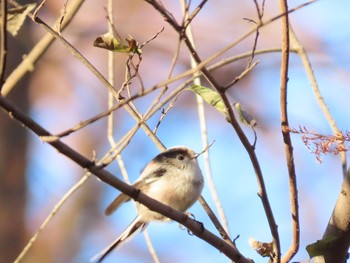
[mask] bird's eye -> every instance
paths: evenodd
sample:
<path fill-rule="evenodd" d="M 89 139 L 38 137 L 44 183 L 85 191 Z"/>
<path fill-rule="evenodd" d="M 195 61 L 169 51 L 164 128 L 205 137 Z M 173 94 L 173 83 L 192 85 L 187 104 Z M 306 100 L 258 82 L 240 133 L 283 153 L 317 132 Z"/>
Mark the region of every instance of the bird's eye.
<path fill-rule="evenodd" d="M 184 160 L 184 156 L 182 155 L 180 155 L 176 158 L 179 160 Z"/>

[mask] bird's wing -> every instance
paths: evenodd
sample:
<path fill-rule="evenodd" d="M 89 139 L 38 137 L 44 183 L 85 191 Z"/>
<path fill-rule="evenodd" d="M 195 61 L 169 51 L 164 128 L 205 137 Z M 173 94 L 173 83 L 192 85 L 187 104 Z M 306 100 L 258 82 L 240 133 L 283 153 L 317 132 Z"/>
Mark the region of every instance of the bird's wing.
<path fill-rule="evenodd" d="M 105 215 L 110 215 L 123 203 L 130 200 L 130 197 L 122 193 L 116 197 L 112 202 L 105 210 Z"/>
<path fill-rule="evenodd" d="M 146 191 L 147 187 L 166 173 L 167 170 L 163 168 L 159 168 L 155 169 L 153 165 L 148 165 L 142 173 L 139 179 L 133 185 L 134 188 L 138 189 L 143 192 Z M 123 203 L 130 200 L 131 198 L 123 193 L 119 194 L 106 209 L 105 211 L 105 215 L 110 215 Z"/>
<path fill-rule="evenodd" d="M 135 234 L 138 229 L 142 228 L 142 230 L 149 224 L 140 220 L 140 217 L 136 217 L 131 223 L 116 240 L 102 251 L 96 255 L 90 260 L 93 262 L 100 263 L 111 251 L 121 245 L 131 237 Z"/>
<path fill-rule="evenodd" d="M 118 209 L 121 204 L 130 200 L 131 198 L 123 193 L 122 193 L 116 197 L 112 202 L 105 210 L 105 215 L 111 215 L 114 211 Z M 142 182 L 141 181 L 137 181 L 133 184 L 133 188 L 134 187 L 138 189 L 142 186 Z"/>

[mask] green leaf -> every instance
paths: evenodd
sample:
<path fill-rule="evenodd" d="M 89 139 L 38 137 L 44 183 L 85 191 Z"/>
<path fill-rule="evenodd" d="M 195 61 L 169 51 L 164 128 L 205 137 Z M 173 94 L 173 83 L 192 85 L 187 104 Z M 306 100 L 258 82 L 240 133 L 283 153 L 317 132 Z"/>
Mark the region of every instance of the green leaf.
<path fill-rule="evenodd" d="M 106 33 L 96 38 L 93 44 L 96 47 L 103 48 L 111 51 L 123 53 L 136 53 L 140 55 L 142 54 L 142 50 L 139 48 L 138 44 L 135 39 L 134 39 L 130 36 L 126 39 L 127 43 L 127 44 L 122 43 L 110 33 Z"/>
<path fill-rule="evenodd" d="M 199 85 L 193 85 L 188 89 L 194 92 L 201 97 L 209 104 L 214 107 L 221 113 L 228 117 L 227 111 L 223 101 L 222 100 L 221 96 L 215 91 L 209 88 Z M 253 116 L 241 108 L 240 103 L 236 102 L 234 105 L 240 117 L 240 121 L 245 124 L 249 125 L 253 128 L 257 126 L 257 122 L 253 117 Z"/>
<path fill-rule="evenodd" d="M 201 97 L 202 97 L 202 99 L 212 106 L 216 108 L 219 112 L 223 114 L 227 117 L 227 113 L 225 105 L 222 100 L 222 99 L 218 93 L 209 88 L 199 85 L 193 85 L 188 89 L 194 92 Z"/>
<path fill-rule="evenodd" d="M 16 36 L 19 30 L 22 26 L 27 15 L 35 8 L 36 4 L 34 3 L 32 4 L 27 4 L 19 7 L 11 8 L 8 10 L 7 19 L 7 30 L 12 36 Z"/>
<path fill-rule="evenodd" d="M 234 105 L 236 109 L 239 114 L 240 117 L 240 121 L 245 124 L 250 125 L 252 127 L 256 127 L 258 125 L 257 122 L 251 114 L 241 108 L 241 106 L 239 102 L 235 103 L 234 104 Z"/>

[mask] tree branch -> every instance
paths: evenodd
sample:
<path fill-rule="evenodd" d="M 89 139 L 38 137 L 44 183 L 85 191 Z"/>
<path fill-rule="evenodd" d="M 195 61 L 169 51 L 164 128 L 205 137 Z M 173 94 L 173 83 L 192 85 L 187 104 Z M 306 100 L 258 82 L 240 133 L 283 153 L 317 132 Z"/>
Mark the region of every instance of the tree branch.
<path fill-rule="evenodd" d="M 5 74 L 6 64 L 7 58 L 6 60 L 7 54 L 7 0 L 2 0 L 0 4 L 1 5 L 1 9 L 0 26 L 1 24 L 0 31 L 0 93 L 1 93 L 3 86 L 5 82 Z"/>
<path fill-rule="evenodd" d="M 282 257 L 282 262 L 288 262 L 292 259 L 299 249 L 300 237 L 299 212 L 298 203 L 297 182 L 294 163 L 293 148 L 289 130 L 288 114 L 287 107 L 287 88 L 288 78 L 289 56 L 290 43 L 289 38 L 289 24 L 287 0 L 280 0 L 280 8 L 281 12 L 286 14 L 281 18 L 282 24 L 282 51 L 280 79 L 280 100 L 281 122 L 281 128 L 285 149 L 285 153 L 289 177 L 289 182 L 290 198 L 292 217 L 292 243 L 286 254 Z"/>
<path fill-rule="evenodd" d="M 305 49 L 301 43 L 298 39 L 295 33 L 292 28 L 290 28 L 291 48 L 295 50 L 299 56 L 302 62 L 309 80 L 317 102 L 329 124 L 332 130 L 334 135 L 341 133 L 340 129 L 338 128 L 336 123 L 329 110 L 323 98 L 318 85 L 312 66 L 307 53 Z M 343 177 L 347 177 L 347 160 L 345 152 L 341 152 L 340 155 L 342 163 Z"/>
<path fill-rule="evenodd" d="M 222 98 L 229 116 L 229 121 L 234 129 L 247 152 L 251 160 L 257 178 L 259 189 L 259 195 L 262 201 L 263 205 L 268 221 L 274 245 L 274 252 L 276 255 L 275 262 L 279 262 L 280 256 L 280 242 L 277 227 L 269 201 L 261 169 L 256 155 L 254 149 L 238 123 L 234 115 L 231 104 L 228 99 L 227 95 L 225 94 L 226 90 L 219 84 L 206 67 L 207 61 L 211 59 L 211 57 L 205 61 L 202 61 L 183 28 L 178 26 L 177 22 L 168 18 L 167 21 L 178 33 L 185 43 L 190 53 L 205 77 L 219 93 Z M 145 0 L 164 15 L 170 13 L 163 7 L 160 8 L 156 0 Z M 250 34 L 256 30 L 252 30 L 247 33 L 217 54 L 222 53 L 238 43 Z"/>
<path fill-rule="evenodd" d="M 151 198 L 129 185 L 118 179 L 106 170 L 102 169 L 92 161 L 86 158 L 59 140 L 48 143 L 53 147 L 80 166 L 96 176 L 101 180 L 124 193 L 145 206 L 154 211 L 162 214 L 173 220 L 178 222 L 186 227 L 195 235 L 213 246 L 232 260 L 238 263 L 251 263 L 251 260 L 247 259 L 232 246 L 209 231 L 203 228 L 203 224 L 191 219 L 185 214 L 175 210 L 168 206 L 163 204 L 156 200 Z M 27 116 L 10 103 L 2 96 L 0 94 L 0 106 L 12 117 L 39 136 L 51 136 L 51 134 L 32 119 Z"/>
<path fill-rule="evenodd" d="M 350 177 L 350 169 L 349 169 L 346 176 L 343 181 L 339 195 L 335 206 L 327 227 L 321 241 L 318 241 L 315 246 L 318 244 L 325 244 L 323 247 L 319 246 L 316 250 L 320 252 L 321 255 L 316 257 L 314 262 L 317 263 L 340 262 L 338 263 L 346 262 L 348 255 L 348 251 L 350 244 Z"/>
<path fill-rule="evenodd" d="M 33 48 L 23 59 L 23 60 L 11 73 L 6 80 L 5 84 L 4 84 L 2 92 L 3 96 L 7 96 L 10 92 L 23 77 L 26 73 L 32 71 L 36 63 L 48 49 L 53 42 L 54 42 L 55 38 L 51 33 L 46 33 L 41 39 Z M 61 30 L 67 27 L 81 7 L 85 0 L 72 0 L 72 2 L 68 5 L 66 14 L 62 23 L 60 18 L 55 22 L 55 26 L 61 25 Z"/>

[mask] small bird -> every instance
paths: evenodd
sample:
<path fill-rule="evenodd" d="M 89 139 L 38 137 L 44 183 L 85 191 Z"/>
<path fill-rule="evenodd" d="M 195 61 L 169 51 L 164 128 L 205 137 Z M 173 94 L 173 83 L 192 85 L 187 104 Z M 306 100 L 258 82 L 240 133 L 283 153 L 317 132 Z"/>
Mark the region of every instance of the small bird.
<path fill-rule="evenodd" d="M 198 154 L 189 148 L 182 146 L 170 148 L 159 154 L 149 162 L 133 186 L 141 191 L 145 194 L 174 209 L 179 211 L 184 212 L 196 202 L 201 194 L 203 188 L 204 182 L 203 176 L 197 161 Z M 156 212 L 151 211 L 144 205 L 137 203 L 138 215 L 115 241 L 92 259 L 95 262 L 100 262 L 115 248 L 121 245 L 139 229 L 144 230 L 151 221 L 168 221 L 170 219 Z M 123 203 L 132 199 L 122 192 L 105 210 L 105 215 L 110 215 Z"/>

